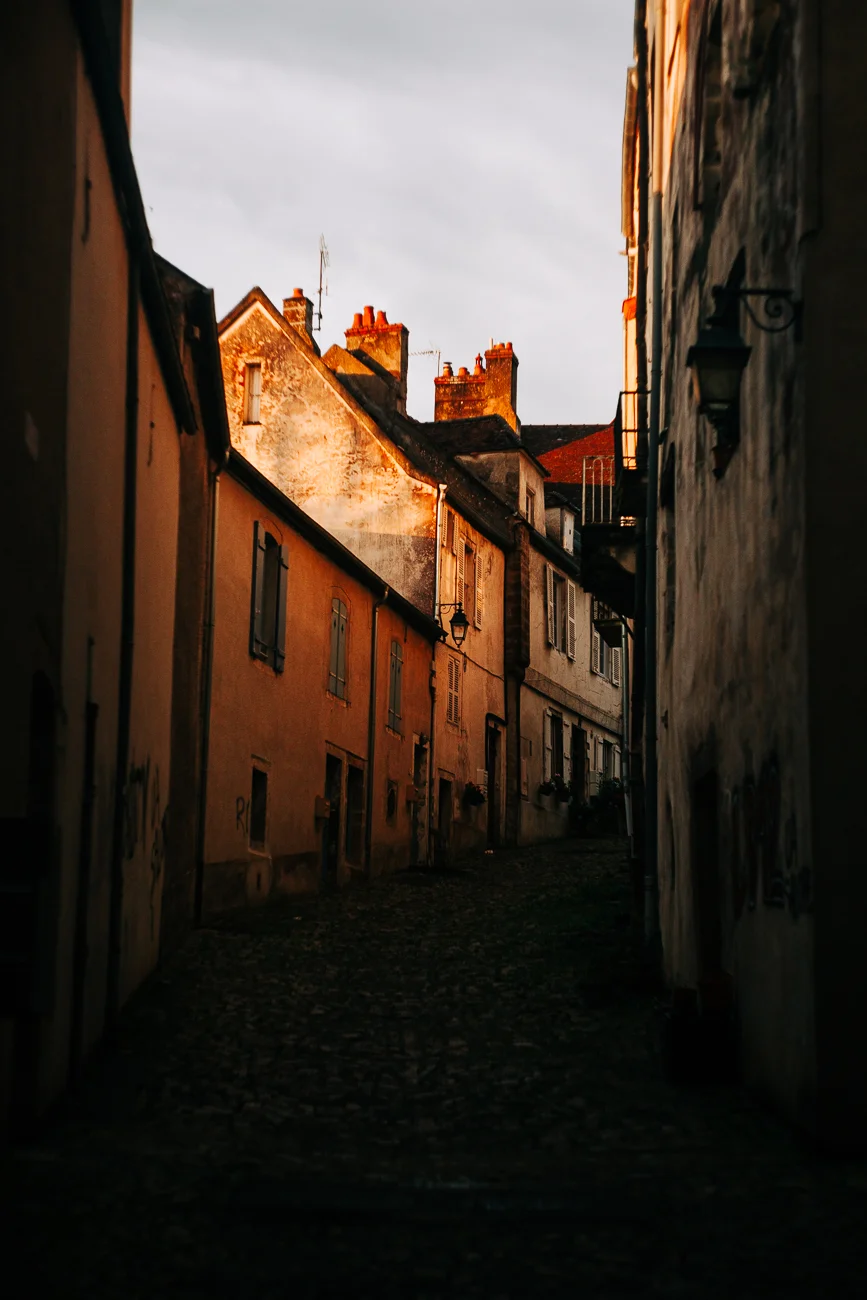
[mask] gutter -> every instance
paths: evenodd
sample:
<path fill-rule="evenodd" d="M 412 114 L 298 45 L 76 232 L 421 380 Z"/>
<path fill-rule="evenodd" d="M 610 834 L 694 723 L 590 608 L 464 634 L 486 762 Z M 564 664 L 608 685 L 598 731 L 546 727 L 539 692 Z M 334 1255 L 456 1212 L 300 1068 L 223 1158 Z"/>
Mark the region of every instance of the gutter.
<path fill-rule="evenodd" d="M 384 584 L 382 595 L 373 603 L 372 616 L 370 665 L 370 676 L 367 765 L 368 775 L 366 793 L 365 826 L 365 861 L 368 878 L 372 876 L 372 825 L 374 794 L 374 768 L 376 748 L 376 682 L 378 663 L 378 617 L 380 607 L 388 602 L 390 591 L 388 586 Z"/>

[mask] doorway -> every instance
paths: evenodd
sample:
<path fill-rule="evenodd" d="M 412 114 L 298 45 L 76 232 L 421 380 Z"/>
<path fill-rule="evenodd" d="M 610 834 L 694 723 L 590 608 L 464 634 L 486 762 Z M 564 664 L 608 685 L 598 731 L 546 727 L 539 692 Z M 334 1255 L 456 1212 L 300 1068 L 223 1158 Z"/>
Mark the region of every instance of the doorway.
<path fill-rule="evenodd" d="M 501 737 L 499 727 L 489 720 L 486 729 L 487 808 L 487 842 L 489 847 L 498 847 L 500 843 L 501 809 L 500 759 Z"/>
<path fill-rule="evenodd" d="M 586 799 L 587 755 L 587 739 L 585 730 L 577 725 L 573 724 L 571 730 L 571 775 L 573 786 L 577 796 L 577 801 L 583 803 Z"/>
<path fill-rule="evenodd" d="M 325 797 L 329 804 L 329 811 L 323 830 L 322 871 L 322 885 L 326 888 L 337 885 L 341 840 L 341 807 L 343 768 L 343 762 L 332 754 L 326 754 Z"/>
<path fill-rule="evenodd" d="M 452 802 L 452 780 L 440 777 L 438 785 L 438 810 L 436 853 L 436 865 L 441 867 L 448 866 L 451 860 L 451 836 L 453 815 Z"/>
<path fill-rule="evenodd" d="M 359 766 L 350 762 L 347 772 L 345 835 L 345 855 L 347 863 L 355 869 L 361 869 L 363 865 L 364 837 L 364 770 Z"/>
<path fill-rule="evenodd" d="M 426 746 L 416 742 L 414 746 L 413 780 L 416 796 L 412 805 L 411 817 L 410 866 L 417 866 L 425 861 L 425 830 L 427 823 L 427 767 L 428 751 Z"/>

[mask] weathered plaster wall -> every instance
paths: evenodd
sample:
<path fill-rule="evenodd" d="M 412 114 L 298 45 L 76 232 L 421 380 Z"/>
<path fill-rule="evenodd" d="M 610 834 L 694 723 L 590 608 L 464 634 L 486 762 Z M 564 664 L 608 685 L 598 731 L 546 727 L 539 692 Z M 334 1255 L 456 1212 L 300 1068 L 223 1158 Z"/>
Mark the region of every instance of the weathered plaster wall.
<path fill-rule="evenodd" d="M 483 573 L 483 603 L 480 629 L 471 624 L 461 651 L 455 650 L 451 637 L 436 649 L 436 719 L 435 762 L 438 775 L 453 782 L 454 820 L 452 831 L 452 852 L 457 855 L 484 847 L 488 836 L 488 805 L 466 807 L 462 798 L 466 782 L 480 783 L 486 768 L 486 728 L 488 716 L 505 721 L 504 656 L 504 611 L 505 553 L 458 515 L 456 521 L 456 536 L 463 536 L 474 549 Z M 442 603 L 452 603 L 459 598 L 456 582 L 456 557 L 448 545 L 440 546 L 440 596 Z M 447 720 L 448 655 L 460 663 L 460 721 L 456 723 Z M 505 791 L 505 734 L 501 741 L 501 782 Z M 443 624 L 447 629 L 452 610 L 443 612 Z M 502 836 L 505 826 L 504 808 L 498 832 Z M 434 811 L 434 822 L 439 816 L 438 806 Z M 438 800 L 438 784 L 434 795 Z"/>
<path fill-rule="evenodd" d="M 159 955 L 160 920 L 169 814 L 175 590 L 180 486 L 180 436 L 143 312 L 139 315 L 139 352 L 138 455 L 136 495 L 135 637 L 129 755 L 126 779 L 124 820 L 123 961 L 121 975 L 121 999 L 125 999 L 152 969 Z"/>
<path fill-rule="evenodd" d="M 257 301 L 221 334 L 227 403 L 233 445 L 268 478 L 403 595 L 423 609 L 432 610 L 435 554 L 436 486 L 419 477 L 396 449 L 377 439 L 372 424 L 308 348 L 295 335 L 289 336 Z M 262 362 L 261 424 L 243 424 L 245 365 L 252 360 Z"/>
<path fill-rule="evenodd" d="M 743 380 L 741 441 L 722 479 L 712 475 L 713 428 L 698 414 L 685 373 L 686 352 L 712 306 L 710 286 L 726 282 L 740 250 L 745 250 L 745 283 L 799 287 L 803 275 L 798 244 L 799 197 L 804 191 L 799 137 L 805 106 L 795 74 L 804 33 L 799 7 L 787 4 L 775 53 L 751 96 L 738 101 L 725 89 L 719 128 L 722 158 L 720 198 L 695 209 L 696 69 L 700 36 L 698 23 L 689 23 L 689 66 L 665 195 L 665 363 L 662 424 L 670 430 L 661 456 L 676 456 L 674 510 L 661 510 L 659 630 L 660 894 L 666 971 L 672 983 L 693 985 L 717 963 L 734 976 L 748 1079 L 777 1098 L 793 1116 L 808 1118 L 814 1085 L 814 1039 L 812 877 L 815 859 L 810 812 L 810 739 L 807 726 L 807 628 L 805 602 L 805 452 L 803 347 L 789 334 L 763 335 L 741 314 L 742 331 L 753 352 Z M 717 820 L 718 879 L 708 849 L 700 849 L 696 783 L 716 774 L 718 794 L 710 814 Z M 734 4 L 723 0 L 726 69 L 741 37 Z M 719 952 L 699 958 L 697 936 L 719 930 Z M 830 750 L 818 755 L 812 761 L 838 766 Z"/>

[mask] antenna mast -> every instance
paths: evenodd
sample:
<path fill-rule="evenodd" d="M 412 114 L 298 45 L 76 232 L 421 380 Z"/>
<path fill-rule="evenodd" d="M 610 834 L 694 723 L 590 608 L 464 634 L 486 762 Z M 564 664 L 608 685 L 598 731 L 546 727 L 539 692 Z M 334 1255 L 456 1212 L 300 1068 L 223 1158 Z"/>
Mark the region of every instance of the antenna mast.
<path fill-rule="evenodd" d="M 431 348 L 429 349 L 410 352 L 409 356 L 435 356 L 437 359 L 437 376 L 439 376 L 441 367 L 440 365 L 441 349 Z"/>
<path fill-rule="evenodd" d="M 317 322 L 314 327 L 317 332 L 321 331 L 322 317 L 322 307 L 323 289 L 326 296 L 328 295 L 328 284 L 325 272 L 330 265 L 330 257 L 324 235 L 321 233 L 319 243 L 319 273 L 318 306 L 316 314 Z"/>

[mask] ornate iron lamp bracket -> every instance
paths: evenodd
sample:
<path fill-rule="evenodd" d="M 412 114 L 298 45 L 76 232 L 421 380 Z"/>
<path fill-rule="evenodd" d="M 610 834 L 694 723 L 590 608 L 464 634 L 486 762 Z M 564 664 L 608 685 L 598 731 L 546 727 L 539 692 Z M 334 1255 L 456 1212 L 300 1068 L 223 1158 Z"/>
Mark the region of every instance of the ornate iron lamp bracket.
<path fill-rule="evenodd" d="M 714 286 L 712 290 L 715 303 L 715 310 L 708 323 L 720 323 L 731 319 L 731 313 L 737 301 L 741 301 L 749 317 L 760 330 L 769 333 L 783 333 L 794 326 L 796 341 L 801 341 L 803 302 L 795 298 L 792 290 L 773 288 L 738 288 L 723 286 Z M 760 300 L 754 308 L 749 299 Z"/>

